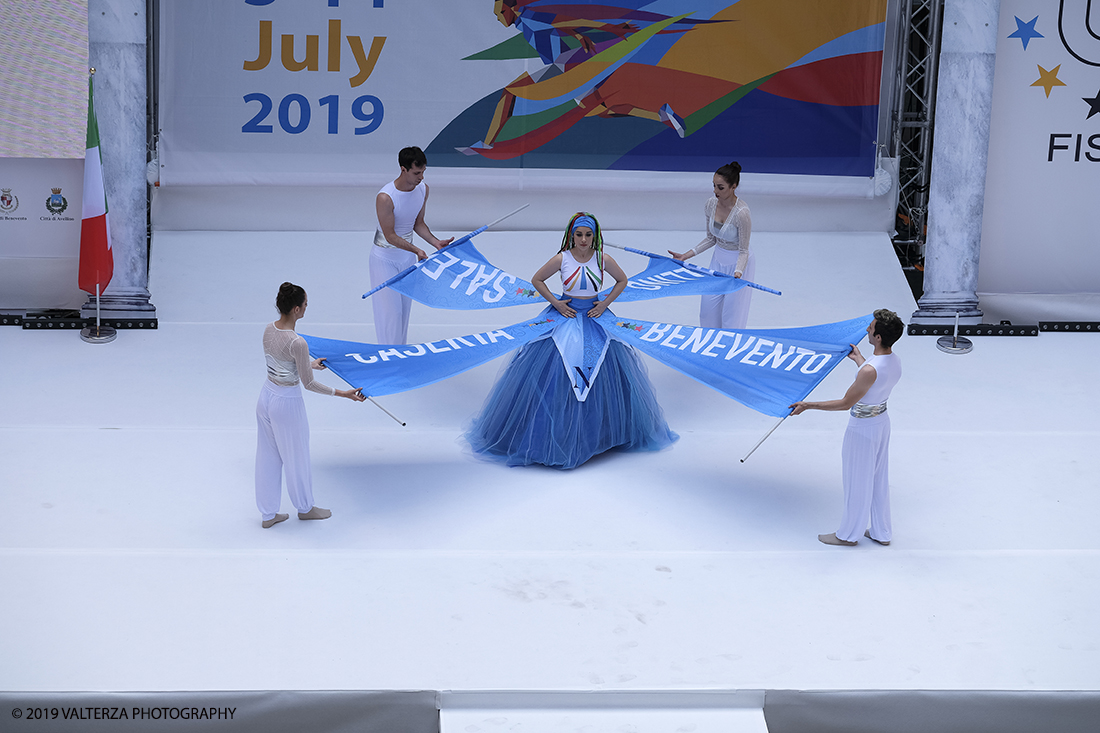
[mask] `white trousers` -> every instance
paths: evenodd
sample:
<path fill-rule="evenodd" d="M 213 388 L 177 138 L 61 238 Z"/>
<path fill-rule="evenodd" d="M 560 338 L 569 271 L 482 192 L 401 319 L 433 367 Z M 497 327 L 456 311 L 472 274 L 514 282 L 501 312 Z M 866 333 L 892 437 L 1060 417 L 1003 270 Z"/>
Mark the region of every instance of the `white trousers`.
<path fill-rule="evenodd" d="M 280 507 L 282 478 L 285 472 L 288 493 L 292 504 L 301 513 L 309 512 L 313 505 L 311 467 L 309 447 L 309 427 L 300 385 L 288 387 L 276 385 L 268 380 L 261 391 L 256 410 L 258 431 L 255 478 L 256 503 L 264 521 L 274 518 Z"/>
<path fill-rule="evenodd" d="M 412 300 L 390 288 L 385 288 L 371 296 L 373 309 L 377 343 L 382 344 L 406 344 Z M 389 248 L 372 245 L 370 257 L 370 277 L 372 288 L 380 285 L 417 262 L 416 254 L 401 249 Z"/>
<path fill-rule="evenodd" d="M 744 287 L 732 294 L 706 295 L 701 296 L 700 315 L 700 326 L 704 328 L 741 329 L 746 327 L 753 288 Z M 734 250 L 726 250 L 715 246 L 710 268 L 730 275 L 735 273 L 739 253 Z M 754 253 L 750 250 L 742 278 L 751 281 L 755 281 L 755 262 Z"/>
<path fill-rule="evenodd" d="M 869 522 L 871 537 L 882 542 L 890 542 L 892 535 L 888 480 L 888 458 L 890 435 L 890 422 L 888 412 L 871 418 L 850 418 L 843 442 L 842 455 L 842 469 L 844 492 L 844 511 L 836 536 L 841 540 L 854 541 L 861 540 Z"/>

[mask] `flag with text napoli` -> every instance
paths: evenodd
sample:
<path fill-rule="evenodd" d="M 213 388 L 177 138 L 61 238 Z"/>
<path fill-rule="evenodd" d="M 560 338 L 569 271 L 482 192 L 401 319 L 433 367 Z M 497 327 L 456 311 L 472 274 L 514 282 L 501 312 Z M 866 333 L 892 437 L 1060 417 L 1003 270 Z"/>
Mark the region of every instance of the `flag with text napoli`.
<path fill-rule="evenodd" d="M 662 256 L 650 256 L 647 268 L 638 274 L 630 276 L 627 287 L 614 303 L 640 301 L 675 295 L 731 294 L 748 285 L 748 281 L 719 272 L 699 267 Z"/>
<path fill-rule="evenodd" d="M 88 117 L 81 228 L 78 285 L 80 289 L 93 294 L 100 293 L 108 286 L 113 274 L 113 256 L 110 238 L 107 204 L 103 180 L 99 134 L 93 95 L 93 80 L 89 77 Z"/>

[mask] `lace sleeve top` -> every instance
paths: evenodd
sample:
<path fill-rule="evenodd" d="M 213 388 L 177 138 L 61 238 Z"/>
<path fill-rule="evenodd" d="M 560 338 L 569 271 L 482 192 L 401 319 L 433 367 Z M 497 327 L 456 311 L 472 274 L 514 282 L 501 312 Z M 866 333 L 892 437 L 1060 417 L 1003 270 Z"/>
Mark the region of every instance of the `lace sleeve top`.
<path fill-rule="evenodd" d="M 263 344 L 267 367 L 268 379 L 279 386 L 294 386 L 301 382 L 306 389 L 322 394 L 335 395 L 337 390 L 314 380 L 307 343 L 294 330 L 281 330 L 271 323 L 264 329 Z"/>
<path fill-rule="evenodd" d="M 742 274 L 747 264 L 751 232 L 751 217 L 749 207 L 739 197 L 723 224 L 716 224 L 714 217 L 718 201 L 714 196 L 706 201 L 704 208 L 706 223 L 706 238 L 693 248 L 697 255 L 717 244 L 722 249 L 739 251 L 735 271 Z"/>

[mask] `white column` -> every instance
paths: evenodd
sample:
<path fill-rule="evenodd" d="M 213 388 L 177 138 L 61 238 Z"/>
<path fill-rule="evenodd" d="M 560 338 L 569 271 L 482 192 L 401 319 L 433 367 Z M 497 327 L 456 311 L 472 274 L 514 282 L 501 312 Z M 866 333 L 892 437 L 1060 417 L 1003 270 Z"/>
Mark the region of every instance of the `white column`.
<path fill-rule="evenodd" d="M 929 226 L 925 252 L 924 293 L 911 319 L 914 323 L 937 324 L 953 322 L 957 311 L 961 312 L 961 323 L 980 324 L 982 317 L 976 293 L 981 236 L 1000 0 L 945 0 L 937 87 L 929 207 Z"/>
<path fill-rule="evenodd" d="M 145 0 L 89 0 L 89 64 L 95 68 L 95 102 L 100 133 L 105 190 L 108 202 L 115 274 L 101 298 L 104 317 L 155 318 L 156 314 L 148 289 L 148 241 L 147 237 L 148 187 L 146 176 L 147 125 L 147 32 Z M 94 295 L 83 307 L 83 315 L 95 312 Z"/>

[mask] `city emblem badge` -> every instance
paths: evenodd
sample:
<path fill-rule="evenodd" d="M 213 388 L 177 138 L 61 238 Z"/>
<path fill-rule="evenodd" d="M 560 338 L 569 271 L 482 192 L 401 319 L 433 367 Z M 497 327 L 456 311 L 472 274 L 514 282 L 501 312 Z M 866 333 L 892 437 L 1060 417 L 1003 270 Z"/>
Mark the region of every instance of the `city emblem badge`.
<path fill-rule="evenodd" d="M 19 203 L 18 198 L 12 194 L 12 189 L 8 188 L 0 189 L 0 212 L 7 214 L 12 213 L 18 209 Z"/>
<path fill-rule="evenodd" d="M 62 196 L 62 188 L 51 188 L 52 194 L 47 200 L 46 208 L 51 214 L 58 215 L 62 213 L 67 209 L 68 203 L 64 196 Z"/>

